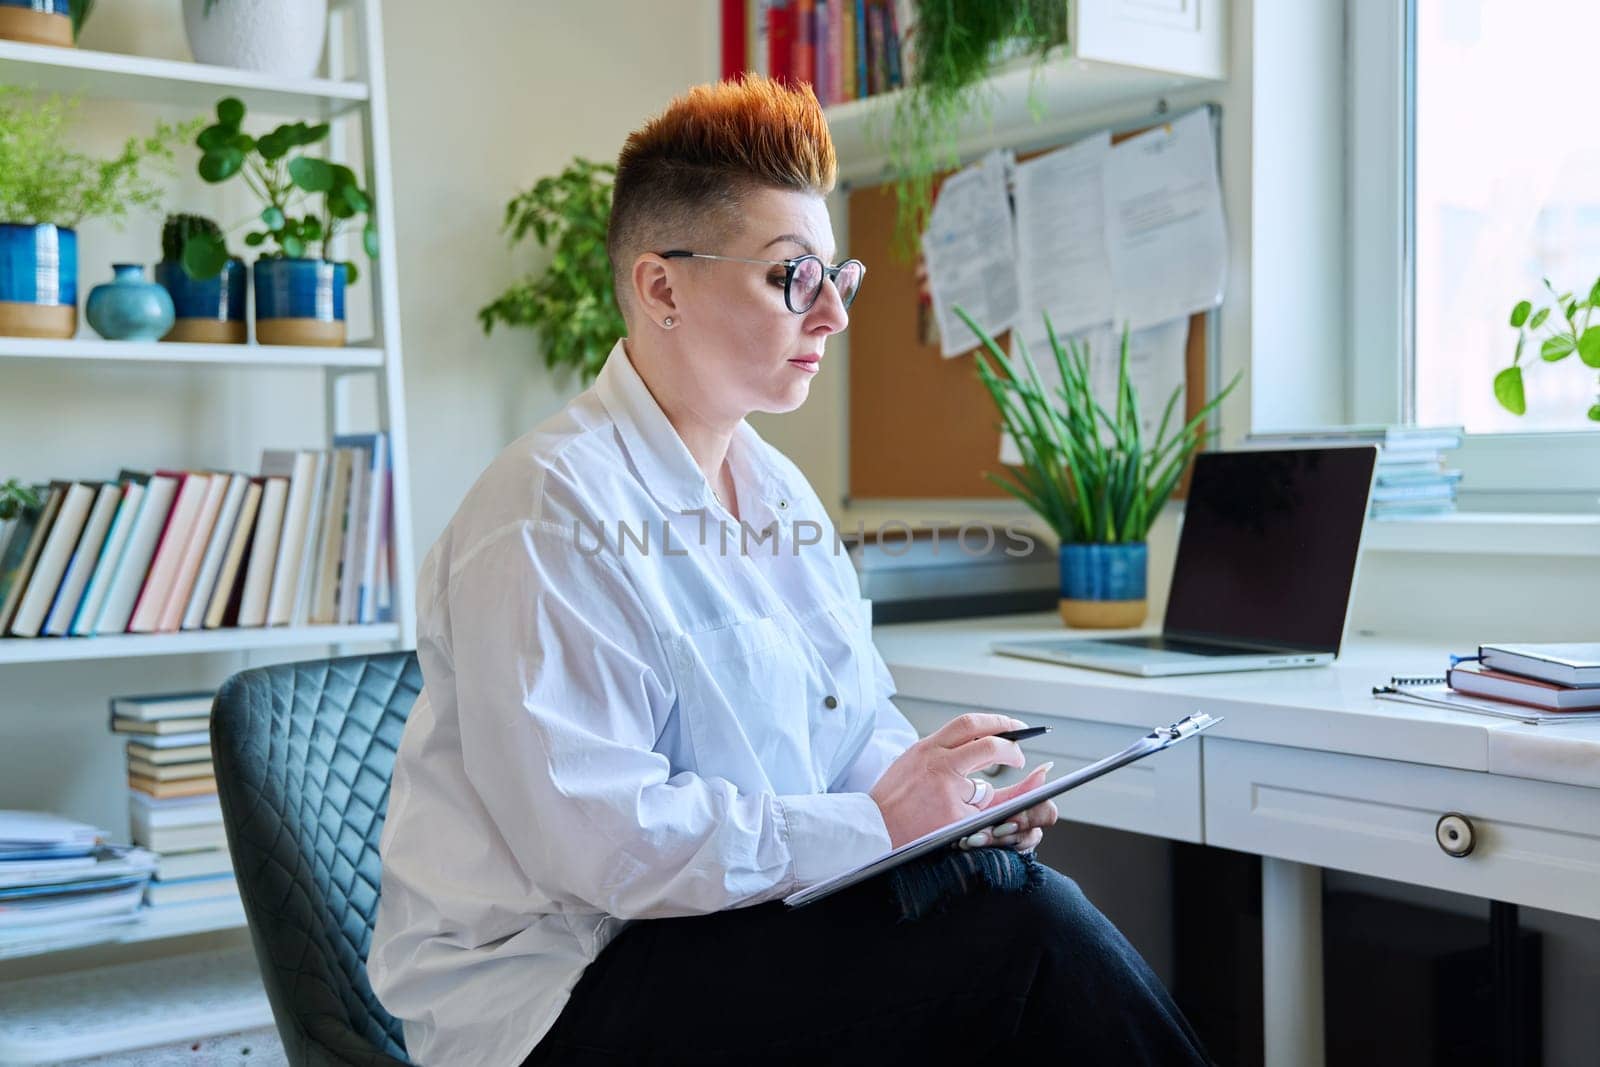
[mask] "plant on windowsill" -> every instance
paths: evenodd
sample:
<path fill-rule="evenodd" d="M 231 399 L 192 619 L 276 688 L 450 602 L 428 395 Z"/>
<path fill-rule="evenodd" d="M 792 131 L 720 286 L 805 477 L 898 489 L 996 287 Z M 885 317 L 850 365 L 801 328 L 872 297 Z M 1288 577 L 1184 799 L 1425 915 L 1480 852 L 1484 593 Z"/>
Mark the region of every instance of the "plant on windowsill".
<path fill-rule="evenodd" d="M 0 260 L 10 268 L 0 272 L 0 335 L 66 339 L 77 330 L 77 226 L 86 219 L 102 218 L 119 228 L 133 207 L 153 207 L 161 200 L 161 189 L 147 174 L 152 163 L 163 167 L 174 159 L 174 146 L 193 134 L 199 123 L 173 125 L 159 121 L 151 135 L 129 138 L 118 155 L 101 159 L 73 150 L 68 132 L 79 98 L 39 97 L 23 87 L 0 85 Z"/>
<path fill-rule="evenodd" d="M 1583 364 L 1600 372 L 1600 325 L 1589 325 L 1591 316 L 1600 303 L 1600 279 L 1596 280 L 1585 300 L 1575 300 L 1572 292 L 1557 294 L 1547 278 L 1543 283 L 1553 300 L 1551 305 L 1535 309 L 1531 301 L 1523 300 L 1515 305 L 1510 316 L 1510 324 L 1518 333 L 1512 365 L 1496 374 L 1493 387 L 1498 402 L 1511 413 L 1520 416 L 1527 412 L 1521 360 L 1530 332 L 1545 328 L 1546 334 L 1540 346 L 1540 358 L 1546 362 L 1558 362 L 1576 352 Z M 1600 423 L 1600 386 L 1594 402 L 1587 410 L 1588 419 Z M 1552 319 L 1552 310 L 1560 312 L 1560 318 Z"/>
<path fill-rule="evenodd" d="M 345 344 L 345 289 L 359 277 L 354 262 L 329 259 L 339 229 L 370 213 L 371 199 L 349 167 L 294 151 L 318 143 L 330 133 L 328 124 L 285 123 L 257 138 L 242 131 L 245 105 L 231 96 L 216 104 L 217 121 L 200 132 L 195 142 L 202 152 L 197 171 L 202 179 L 214 185 L 238 177 L 266 205 L 248 222 L 261 224 L 243 238 L 248 247 L 275 246 L 258 257 L 252 269 L 256 295 L 256 338 L 259 343 L 336 346 Z M 220 235 L 202 231 L 189 237 L 181 254 L 185 271 L 193 278 L 213 278 L 222 272 L 230 257 Z M 376 226 L 369 218 L 362 227 L 363 246 L 371 259 L 380 254 Z M 309 255 L 315 245 L 320 255 Z"/>
<path fill-rule="evenodd" d="M 477 313 L 486 336 L 499 324 L 531 327 L 544 343 L 545 365 L 552 370 L 566 365 L 577 369 L 584 383 L 594 379 L 625 327 L 614 296 L 612 272 L 605 248 L 615 166 L 576 157 L 560 175 L 543 178 L 508 203 L 502 229 L 514 246 L 531 232 L 540 245 L 552 252 L 545 270 L 525 276 Z"/>
<path fill-rule="evenodd" d="M 32 488 L 19 482 L 13 478 L 0 483 L 0 521 L 8 521 L 14 518 L 25 508 L 37 508 L 42 504 L 39 494 Z"/>
<path fill-rule="evenodd" d="M 932 210 L 934 173 L 958 166 L 957 135 L 962 122 L 975 108 L 987 113 L 989 104 L 984 81 L 996 63 L 1014 55 L 1032 55 L 1035 82 L 1050 49 L 1066 41 L 1068 4 L 1062 0 L 915 0 L 909 35 L 915 61 L 883 136 L 897 201 L 894 250 L 905 262 L 913 259 Z M 1040 110 L 1030 85 L 1030 108 L 1038 118 Z"/>
<path fill-rule="evenodd" d="M 1140 421 L 1139 400 L 1129 378 L 1129 333 L 1123 329 L 1114 410 L 1109 411 L 1091 395 L 1089 346 L 1069 337 L 1063 345 L 1046 314 L 1045 323 L 1061 384 L 1049 390 L 1023 344 L 1016 359 L 1009 357 L 959 306 L 953 310 L 978 337 L 1001 370 L 997 373 L 982 349 L 973 352 L 977 371 L 1001 416 L 1000 429 L 1011 436 L 1023 460 L 1003 477 L 987 471 L 985 477 L 1028 506 L 1050 525 L 1060 541 L 1061 617 L 1069 627 L 1118 628 L 1140 626 L 1147 612 L 1148 531 L 1179 482 L 1193 454 L 1219 431 L 1204 429 L 1205 420 L 1238 383 L 1238 375 L 1169 437 L 1168 431 L 1184 390 L 1177 388 L 1167 400 L 1154 440 L 1146 443 Z"/>

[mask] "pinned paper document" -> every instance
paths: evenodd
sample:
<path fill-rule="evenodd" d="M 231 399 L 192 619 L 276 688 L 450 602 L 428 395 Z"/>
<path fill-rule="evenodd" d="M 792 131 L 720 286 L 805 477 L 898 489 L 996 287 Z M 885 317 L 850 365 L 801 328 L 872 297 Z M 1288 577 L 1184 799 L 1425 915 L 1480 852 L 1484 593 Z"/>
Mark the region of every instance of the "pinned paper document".
<path fill-rule="evenodd" d="M 1043 316 L 1047 311 L 1059 336 L 1111 321 L 1114 313 L 1113 287 L 1106 237 L 1102 174 L 1111 147 L 1109 134 L 1103 132 L 1072 145 L 1019 163 L 1016 168 L 1014 198 L 1016 216 L 1019 313 L 1017 326 L 1031 351 L 1048 351 Z"/>
<path fill-rule="evenodd" d="M 1013 165 L 1007 153 L 995 152 L 950 177 L 942 185 L 922 240 L 933 306 L 941 337 L 942 353 L 946 358 L 962 354 L 981 344 L 979 338 L 953 312 L 958 305 L 990 336 L 1007 330 L 1015 323 L 1018 307 L 1016 256 L 1007 174 Z"/>

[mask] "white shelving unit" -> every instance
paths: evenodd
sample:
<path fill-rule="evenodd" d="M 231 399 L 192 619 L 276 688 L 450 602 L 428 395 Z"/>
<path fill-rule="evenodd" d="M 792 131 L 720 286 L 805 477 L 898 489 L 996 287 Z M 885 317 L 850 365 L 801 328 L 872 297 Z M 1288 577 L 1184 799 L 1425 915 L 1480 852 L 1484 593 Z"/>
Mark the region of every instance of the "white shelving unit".
<path fill-rule="evenodd" d="M 117 366 L 126 373 L 139 367 L 286 368 L 321 370 L 328 434 L 373 427 L 337 425 L 349 384 L 366 375 L 376 384 L 378 428 L 389 434 L 392 469 L 395 622 L 374 625 L 287 627 L 63 639 L 0 639 L 0 666 L 77 663 L 155 657 L 375 645 L 414 646 L 414 559 L 410 522 L 409 466 L 400 340 L 399 291 L 393 240 L 396 232 L 379 0 L 345 0 L 331 8 L 325 78 L 289 79 L 190 62 L 0 41 L 0 81 L 113 102 L 136 102 L 209 112 L 222 96 L 238 96 L 255 115 L 282 120 L 335 120 L 328 150 L 332 158 L 362 157 L 374 205 L 372 217 L 386 246 L 365 276 L 371 288 L 373 337 L 344 348 L 111 342 L 94 339 L 48 340 L 0 337 L 0 394 L 9 368 L 46 361 L 83 366 L 84 393 L 95 390 L 94 367 Z M 248 953 L 194 953 L 0 984 L 0 1062 L 55 1062 L 72 1056 L 100 1055 L 271 1024 L 271 1016 L 253 959 Z M 37 947 L 0 947 L 0 961 L 84 947 L 145 942 L 244 927 L 244 915 L 236 901 L 143 911 L 134 922 L 91 928 Z M 336 120 L 360 118 L 359 143 Z M 344 71 L 348 42 L 359 69 Z M 93 273 L 80 272 L 80 284 L 92 284 Z"/>

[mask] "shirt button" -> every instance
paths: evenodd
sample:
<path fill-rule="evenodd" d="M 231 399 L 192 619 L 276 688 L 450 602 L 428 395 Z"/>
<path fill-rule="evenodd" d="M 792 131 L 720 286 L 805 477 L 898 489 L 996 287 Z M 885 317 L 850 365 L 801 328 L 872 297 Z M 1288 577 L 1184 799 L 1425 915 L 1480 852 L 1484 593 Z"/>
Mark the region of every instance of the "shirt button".
<path fill-rule="evenodd" d="M 824 702 L 825 707 L 831 710 L 837 707 L 838 701 L 836 697 L 830 694 L 825 697 Z"/>
<path fill-rule="evenodd" d="M 789 502 L 784 499 L 780 499 L 776 505 L 779 510 L 787 510 L 789 506 Z"/>

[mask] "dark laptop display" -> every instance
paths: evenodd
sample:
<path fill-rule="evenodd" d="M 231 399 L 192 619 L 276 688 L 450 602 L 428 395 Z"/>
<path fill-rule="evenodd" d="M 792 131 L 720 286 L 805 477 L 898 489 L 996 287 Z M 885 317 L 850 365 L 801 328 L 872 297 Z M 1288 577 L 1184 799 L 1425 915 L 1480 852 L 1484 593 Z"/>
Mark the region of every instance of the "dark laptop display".
<path fill-rule="evenodd" d="M 1165 642 L 1188 638 L 1273 648 L 1293 648 L 1337 654 L 1341 643 L 1376 458 L 1375 447 L 1219 452 L 1198 454 L 1187 503 L 1164 626 Z"/>

